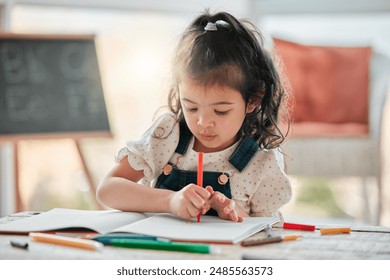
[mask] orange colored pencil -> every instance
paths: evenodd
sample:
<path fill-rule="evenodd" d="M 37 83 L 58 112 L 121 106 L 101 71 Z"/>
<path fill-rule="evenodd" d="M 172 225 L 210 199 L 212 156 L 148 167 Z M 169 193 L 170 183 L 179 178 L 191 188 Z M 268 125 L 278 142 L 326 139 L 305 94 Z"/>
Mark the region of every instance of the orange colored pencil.
<path fill-rule="evenodd" d="M 347 227 L 343 227 L 341 228 L 322 228 L 320 231 L 321 235 L 334 234 L 349 234 L 351 231 L 351 229 Z"/>

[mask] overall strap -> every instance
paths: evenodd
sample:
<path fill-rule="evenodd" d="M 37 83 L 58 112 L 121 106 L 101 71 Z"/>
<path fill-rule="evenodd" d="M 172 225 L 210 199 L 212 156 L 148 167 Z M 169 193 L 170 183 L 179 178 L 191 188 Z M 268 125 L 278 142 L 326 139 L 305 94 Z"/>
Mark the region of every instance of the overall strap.
<path fill-rule="evenodd" d="M 249 137 L 245 137 L 241 142 L 237 148 L 230 157 L 229 159 L 229 163 L 233 165 L 237 170 L 241 172 L 243 170 L 259 149 L 259 146 L 253 138 Z"/>
<path fill-rule="evenodd" d="M 192 134 L 184 120 L 180 120 L 182 121 L 179 121 L 180 132 L 179 141 L 178 145 L 175 151 L 175 152 L 180 154 L 183 155 L 186 151 L 193 135 Z"/>

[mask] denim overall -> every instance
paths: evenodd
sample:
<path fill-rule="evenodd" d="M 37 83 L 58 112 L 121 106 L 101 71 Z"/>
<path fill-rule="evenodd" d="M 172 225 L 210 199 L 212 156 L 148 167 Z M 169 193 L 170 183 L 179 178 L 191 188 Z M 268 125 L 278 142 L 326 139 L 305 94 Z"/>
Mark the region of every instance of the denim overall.
<path fill-rule="evenodd" d="M 173 191 L 179 191 L 188 184 L 197 182 L 197 172 L 193 171 L 179 170 L 174 164 L 169 163 L 172 167 L 172 171 L 168 174 L 162 173 L 158 178 L 156 184 L 156 188 L 172 190 Z M 240 172 L 245 168 L 248 163 L 256 153 L 259 148 L 258 144 L 250 137 L 244 138 L 230 157 L 228 162 Z M 218 191 L 222 193 L 230 199 L 232 199 L 229 175 L 221 172 L 208 171 L 204 171 L 203 178 L 203 182 L 204 186 L 212 186 L 214 191 Z M 175 151 L 178 154 L 184 155 L 192 138 L 192 134 L 187 126 L 184 122 L 180 122 L 180 136 L 179 143 Z M 211 209 L 205 214 L 208 215 L 217 216 L 217 212 L 213 209 Z M 227 175 L 227 180 L 224 182 L 219 179 L 222 174 Z"/>

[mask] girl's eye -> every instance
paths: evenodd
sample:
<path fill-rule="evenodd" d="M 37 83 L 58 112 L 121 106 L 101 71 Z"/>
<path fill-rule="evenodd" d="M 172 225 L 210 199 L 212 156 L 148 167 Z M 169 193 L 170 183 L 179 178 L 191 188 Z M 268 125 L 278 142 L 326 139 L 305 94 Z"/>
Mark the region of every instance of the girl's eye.
<path fill-rule="evenodd" d="M 197 110 L 197 108 L 186 108 L 186 111 L 191 112 L 196 112 Z"/>
<path fill-rule="evenodd" d="M 228 114 L 229 110 L 227 111 L 222 111 L 214 110 L 214 111 L 216 114 L 221 116 L 226 115 Z"/>

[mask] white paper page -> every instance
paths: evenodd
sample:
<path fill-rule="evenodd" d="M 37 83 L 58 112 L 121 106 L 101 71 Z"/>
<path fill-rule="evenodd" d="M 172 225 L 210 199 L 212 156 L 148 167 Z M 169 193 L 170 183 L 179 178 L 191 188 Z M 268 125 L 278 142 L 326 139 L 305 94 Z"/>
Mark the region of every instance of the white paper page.
<path fill-rule="evenodd" d="M 245 217 L 243 222 L 234 222 L 222 219 L 212 216 L 202 216 L 199 224 L 196 220 L 189 221 L 175 217 L 169 214 L 159 214 L 148 218 L 119 228 L 114 232 L 128 232 L 148 235 L 166 238 L 179 241 L 200 241 L 214 243 L 237 243 L 255 233 L 260 231 L 265 228 L 267 224 L 273 224 L 279 221 L 276 217 Z"/>
<path fill-rule="evenodd" d="M 133 212 L 124 212 L 116 210 L 78 210 L 70 209 L 56 208 L 46 212 L 42 213 L 38 215 L 22 219 L 4 224 L 0 224 L 0 232 L 7 232 L 24 233 L 38 231 L 49 231 L 70 228 L 86 228 L 103 234 L 122 226 L 147 217 L 145 214 Z"/>

